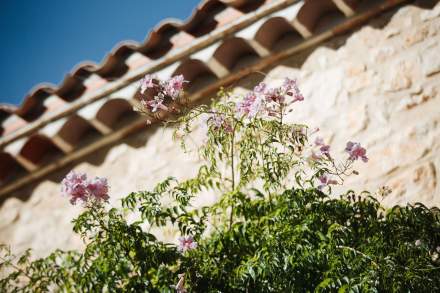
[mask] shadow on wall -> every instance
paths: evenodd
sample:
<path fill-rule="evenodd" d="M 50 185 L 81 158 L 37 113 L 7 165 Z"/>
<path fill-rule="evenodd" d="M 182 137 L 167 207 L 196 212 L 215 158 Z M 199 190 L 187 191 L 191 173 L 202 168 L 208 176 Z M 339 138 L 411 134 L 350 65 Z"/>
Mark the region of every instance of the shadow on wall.
<path fill-rule="evenodd" d="M 264 75 L 270 71 L 276 66 L 282 65 L 291 68 L 300 69 L 314 51 L 319 48 L 325 47 L 335 51 L 345 45 L 352 32 L 332 38 L 328 41 L 306 49 L 268 68 L 262 72 L 256 72 L 242 79 L 229 87 L 239 86 L 250 90 L 258 83 L 264 79 Z M 45 179 L 56 183 L 60 182 L 67 172 L 81 162 L 85 162 L 95 166 L 101 165 L 105 160 L 111 148 L 120 143 L 126 144 L 133 148 L 139 148 L 145 146 L 151 136 L 163 126 L 157 124 L 150 126 L 145 130 L 125 138 L 118 143 L 108 145 L 96 152 L 83 158 L 79 161 L 70 164 L 46 177 Z M 261 32 L 265 30 L 278 32 L 275 34 L 263 34 L 254 36 L 261 44 L 270 44 L 269 50 L 276 52 L 297 45 L 302 39 L 299 34 L 295 31 L 282 18 L 274 18 L 266 23 Z M 104 123 L 104 127 L 113 128 L 128 124 L 137 114 L 129 110 L 130 105 L 126 101 L 115 99 L 103 107 L 101 112 L 96 113 Z M 202 73 L 190 77 L 192 81 L 186 88 L 187 92 L 192 93 L 215 81 L 215 77 L 204 64 L 199 61 L 189 59 L 184 62 L 185 66 L 179 67 L 174 74 L 190 75 L 195 72 Z M 249 66 L 257 61 L 255 51 L 246 44 L 237 39 L 229 43 L 225 42 L 223 50 L 232 52 L 237 55 L 233 63 L 228 64 L 229 69 L 236 71 Z M 83 119 L 79 117 L 73 117 L 69 123 L 75 123 L 82 127 L 81 137 L 66 138 L 66 142 L 80 140 L 85 143 L 100 135 L 96 130 Z M 318 32 L 331 25 L 340 21 L 342 17 L 338 12 L 328 14 L 313 25 L 313 30 Z M 373 28 L 380 29 L 387 25 L 398 8 L 370 21 L 368 25 Z M 9 195 L 24 201 L 29 199 L 33 191 L 41 182 L 36 182 Z M 413 1 L 412 5 L 427 9 L 432 8 L 438 2 L 430 0 Z M 209 104 L 211 98 L 209 97 L 198 102 L 200 104 Z M 10 158 L 5 157 L 2 161 L 8 163 Z M 0 206 L 5 199 L 0 198 Z M 115 113 L 114 108 L 120 109 Z M 281 28 L 274 31 L 274 27 Z M 63 135 L 62 128 L 59 135 Z M 125 115 L 130 112 L 134 115 Z M 63 136 L 69 136 L 68 132 Z M 240 45 L 237 50 L 236 44 Z M 17 170 L 23 173 L 24 170 Z M 360 9 L 362 10 L 362 3 Z"/>

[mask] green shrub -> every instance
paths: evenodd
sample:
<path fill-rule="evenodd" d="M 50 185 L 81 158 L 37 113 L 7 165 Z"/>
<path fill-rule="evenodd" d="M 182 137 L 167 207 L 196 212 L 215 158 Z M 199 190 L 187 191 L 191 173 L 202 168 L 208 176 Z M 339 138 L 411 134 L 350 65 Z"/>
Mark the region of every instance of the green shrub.
<path fill-rule="evenodd" d="M 1 292 L 40 292 L 51 291 L 84 292 L 322 292 L 399 292 L 403 291 L 424 292 L 440 291 L 440 222 L 438 210 L 418 204 L 384 210 L 372 194 L 365 192 L 359 195 L 349 191 L 339 197 L 331 196 L 331 185 L 342 184 L 346 176 L 358 173 L 352 169 L 356 159 L 367 161 L 366 150 L 357 143 L 347 142 L 347 160 L 340 162 L 335 160 L 328 145 L 319 137 L 310 142 L 316 131 L 311 131 L 304 125 L 284 123 L 283 118 L 293 105 L 303 99 L 295 81 L 287 79 L 282 86 L 273 89 L 261 84 L 243 98 L 231 96 L 228 91 L 220 91 L 221 102 L 213 103 L 212 107 L 196 107 L 180 118 L 176 134 L 183 146 L 196 121 L 206 126 L 206 140 L 200 147 L 200 154 L 205 160 L 196 177 L 182 182 L 170 177 L 150 191 L 134 192 L 122 199 L 122 208 L 107 208 L 108 188 L 106 180 L 98 177 L 89 181 L 84 174 L 70 173 L 62 183 L 64 193 L 69 196 L 72 203 L 83 202 L 85 210 L 73 223 L 75 232 L 82 236 L 87 245 L 84 251 L 56 251 L 45 258 L 31 262 L 30 251 L 18 258 L 3 246 L 0 268 L 4 277 L 0 282 Z M 160 82 L 147 76 L 141 86 L 144 111 L 156 120 L 158 110 L 169 111 L 182 95 L 171 90 L 181 90 L 183 77 Z M 180 230 L 179 246 L 159 241 L 148 230 L 152 227 L 162 227 L 172 225 Z M 202 191 L 220 195 L 215 205 L 197 208 L 191 205 L 192 199 Z M 136 221 L 128 222 L 127 215 L 138 215 Z M 163 205 L 163 197 L 172 199 L 171 204 Z"/>

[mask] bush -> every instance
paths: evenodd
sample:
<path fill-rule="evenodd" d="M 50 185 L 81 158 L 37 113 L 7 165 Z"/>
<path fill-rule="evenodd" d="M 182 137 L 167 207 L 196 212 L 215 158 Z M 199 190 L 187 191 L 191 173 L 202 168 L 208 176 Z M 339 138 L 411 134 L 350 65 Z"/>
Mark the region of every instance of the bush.
<path fill-rule="evenodd" d="M 86 209 L 74 222 L 74 231 L 82 236 L 87 245 L 84 251 L 56 251 L 45 258 L 31 262 L 30 251 L 18 258 L 11 254 L 7 247 L 3 247 L 1 267 L 4 277 L 0 282 L 2 292 L 43 292 L 49 290 L 75 292 L 268 292 L 349 291 L 398 292 L 402 291 L 431 292 L 440 290 L 440 223 L 438 210 L 418 204 L 384 210 L 372 194 L 366 192 L 357 195 L 351 190 L 338 197 L 331 196 L 331 185 L 342 184 L 345 177 L 357 173 L 352 167 L 356 160 L 368 161 L 366 150 L 358 143 L 348 142 L 345 150 L 348 156 L 344 162 L 336 161 L 327 144 L 305 125 L 285 123 L 284 117 L 295 103 L 304 100 L 294 80 L 286 79 L 283 85 L 273 89 L 262 83 L 244 97 L 235 97 L 225 90 L 219 92 L 221 102 L 214 102 L 212 107 L 198 106 L 179 118 L 175 136 L 181 140 L 183 147 L 196 122 L 205 125 L 206 140 L 200 147 L 200 154 L 206 161 L 195 178 L 181 182 L 169 177 L 150 191 L 134 192 L 122 199 L 122 208 L 107 208 L 108 186 L 104 178 L 87 179 L 85 174 L 71 172 L 62 182 L 63 192 L 75 204 L 81 201 Z M 182 88 L 184 81 L 181 75 L 164 82 L 148 76 L 143 80 L 140 92 L 146 114 L 153 120 L 171 114 L 183 100 Z M 159 241 L 149 231 L 150 226 L 162 227 L 172 225 L 180 230 L 179 245 Z M 220 199 L 215 205 L 198 208 L 191 205 L 191 200 L 202 191 L 217 193 Z M 127 215 L 139 215 L 134 222 L 127 222 Z M 172 203 L 164 206 L 162 198 L 170 198 Z M 386 195 L 387 189 L 379 193 Z"/>

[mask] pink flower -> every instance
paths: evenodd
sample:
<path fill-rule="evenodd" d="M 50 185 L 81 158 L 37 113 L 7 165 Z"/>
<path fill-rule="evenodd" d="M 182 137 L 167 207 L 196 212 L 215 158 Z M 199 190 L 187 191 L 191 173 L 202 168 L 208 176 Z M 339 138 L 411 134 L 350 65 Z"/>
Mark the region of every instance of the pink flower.
<path fill-rule="evenodd" d="M 267 86 L 264 82 L 260 82 L 257 86 L 254 87 L 254 92 L 256 93 L 260 93 L 264 94 L 266 90 Z"/>
<path fill-rule="evenodd" d="M 229 133 L 233 132 L 232 126 L 230 124 L 225 118 L 224 115 L 216 113 L 214 113 L 208 118 L 207 123 L 216 130 L 223 129 L 227 132 Z"/>
<path fill-rule="evenodd" d="M 314 142 L 315 146 L 318 146 L 320 151 L 321 155 L 324 155 L 330 158 L 331 157 L 330 152 L 330 146 L 325 144 L 323 139 L 320 137 L 316 137 L 315 141 Z"/>
<path fill-rule="evenodd" d="M 283 88 L 287 91 L 292 89 L 296 87 L 297 87 L 297 80 L 295 79 L 291 79 L 287 77 L 286 77 L 283 83 Z"/>
<path fill-rule="evenodd" d="M 189 235 L 190 236 L 185 236 L 179 237 L 179 244 L 178 249 L 180 252 L 184 252 L 197 248 L 198 245 L 196 241 L 194 241 L 193 236 Z"/>
<path fill-rule="evenodd" d="M 330 156 L 330 146 L 328 145 L 324 145 L 320 147 L 320 150 L 323 155 Z"/>
<path fill-rule="evenodd" d="M 259 95 L 263 97 L 269 103 L 271 102 L 284 103 L 284 97 L 280 88 L 270 88 L 264 83 L 262 82 L 256 86 L 253 91 L 255 95 Z"/>
<path fill-rule="evenodd" d="M 108 191 L 109 191 L 108 183 L 106 178 L 95 177 L 94 179 L 90 180 L 89 181 L 87 187 L 91 195 L 98 199 L 105 201 L 109 199 Z"/>
<path fill-rule="evenodd" d="M 174 100 L 175 99 L 179 97 L 182 92 L 183 88 L 183 84 L 186 82 L 183 75 L 178 75 L 171 78 L 167 81 L 165 83 L 164 88 L 164 92 Z"/>
<path fill-rule="evenodd" d="M 183 84 L 188 81 L 185 81 L 183 75 L 178 75 L 171 78 L 165 81 L 158 80 L 154 77 L 150 75 L 146 75 L 141 82 L 141 88 L 140 92 L 143 94 L 150 88 L 154 89 L 151 93 L 150 97 L 144 97 L 141 101 L 142 105 L 147 108 L 153 112 L 160 110 L 169 110 L 164 104 L 166 98 L 170 98 L 174 100 L 181 96 L 183 89 Z M 154 94 L 154 98 L 150 98 L 153 96 Z"/>
<path fill-rule="evenodd" d="M 312 135 L 320 131 L 321 130 L 317 127 L 316 127 L 311 131 L 310 135 Z"/>
<path fill-rule="evenodd" d="M 264 92 L 267 102 L 269 102 L 284 103 L 285 99 L 284 97 L 278 88 L 269 88 Z"/>
<path fill-rule="evenodd" d="M 322 146 L 324 145 L 324 141 L 323 138 L 318 136 L 319 137 L 316 137 L 314 142 L 315 146 Z"/>
<path fill-rule="evenodd" d="M 299 101 L 304 99 L 296 84 L 296 80 L 286 78 L 283 85 L 281 87 L 273 88 L 269 88 L 263 81 L 253 88 L 255 89 L 248 93 L 241 102 L 237 103 L 237 113 L 245 116 L 248 118 L 253 118 L 258 114 L 262 114 L 270 116 L 277 116 L 281 108 L 278 107 L 286 104 L 286 95 L 293 96 L 293 102 Z"/>
<path fill-rule="evenodd" d="M 154 77 L 151 75 L 147 74 L 141 81 L 141 94 L 144 94 L 147 89 L 150 88 L 154 88 L 156 86 L 154 82 Z"/>
<path fill-rule="evenodd" d="M 292 102 L 301 101 L 305 100 L 304 99 L 304 97 L 300 91 L 298 86 L 297 84 L 297 80 L 295 79 L 286 78 L 283 83 L 282 87 L 286 94 L 290 96 L 293 96 L 294 98 Z"/>
<path fill-rule="evenodd" d="M 109 197 L 108 194 L 108 189 L 107 179 L 98 177 L 96 177 L 92 180 L 88 180 L 86 173 L 77 173 L 72 170 L 66 176 L 61 183 L 61 190 L 63 195 L 70 197 L 71 204 L 75 205 L 77 201 L 81 201 L 85 203 L 91 199 L 94 199 L 98 201 L 107 201 Z"/>
<path fill-rule="evenodd" d="M 167 109 L 169 108 L 164 105 L 163 104 L 165 98 L 163 94 L 161 93 L 157 94 L 152 100 L 146 100 L 148 101 L 142 100 L 142 104 L 145 106 L 149 107 L 153 113 L 157 111 L 158 109 L 165 110 L 169 110 Z"/>
<path fill-rule="evenodd" d="M 318 186 L 318 189 L 322 189 L 326 186 L 331 185 L 335 185 L 339 183 L 336 180 L 332 179 L 330 179 L 327 175 L 323 174 L 325 175 L 321 175 L 318 179 L 320 182 L 322 184 Z"/>
<path fill-rule="evenodd" d="M 358 159 L 361 158 L 363 162 L 367 162 L 368 161 L 368 157 L 366 155 L 366 150 L 360 144 L 360 143 L 351 142 L 349 141 L 346 146 L 346 147 L 345 151 L 348 152 L 349 156 L 349 160 L 351 160 L 353 161 Z"/>
<path fill-rule="evenodd" d="M 415 246 L 419 247 L 420 246 L 422 245 L 422 241 L 419 239 L 415 241 Z"/>
<path fill-rule="evenodd" d="M 263 102 L 260 96 L 258 96 L 253 92 L 249 92 L 244 98 L 242 101 L 237 103 L 237 111 L 239 114 L 247 116 L 248 118 L 252 118 L 256 116 L 262 109 L 263 111 Z"/>
<path fill-rule="evenodd" d="M 71 204 L 75 204 L 78 200 L 82 201 L 86 201 L 88 193 L 87 186 L 87 175 L 83 173 L 77 173 L 72 170 L 66 176 L 61 183 L 61 191 L 64 196 L 70 197 Z"/>
<path fill-rule="evenodd" d="M 176 286 L 173 285 L 172 288 L 173 286 L 176 290 L 176 293 L 187 293 L 187 291 L 184 286 L 185 286 L 185 276 L 184 272 L 183 274 L 178 274 L 179 280 Z"/>
<path fill-rule="evenodd" d="M 182 90 L 183 88 L 183 84 L 186 82 L 183 75 L 181 74 L 173 77 L 168 81 L 168 85 L 173 88 L 177 90 Z"/>

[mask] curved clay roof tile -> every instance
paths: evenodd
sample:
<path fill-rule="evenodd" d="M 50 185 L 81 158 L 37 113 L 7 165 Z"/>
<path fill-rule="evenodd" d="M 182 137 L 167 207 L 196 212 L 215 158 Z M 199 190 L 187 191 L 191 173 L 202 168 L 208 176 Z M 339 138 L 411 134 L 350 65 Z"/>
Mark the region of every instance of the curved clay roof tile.
<path fill-rule="evenodd" d="M 99 67 L 95 62 L 91 61 L 84 61 L 78 64 L 72 69 L 70 74 L 73 76 L 83 77 L 87 77 L 88 76 L 92 73 L 96 71 Z"/>
<path fill-rule="evenodd" d="M 268 49 L 272 49 L 275 45 L 282 37 L 288 33 L 295 33 L 299 35 L 297 32 L 287 19 L 283 17 L 277 16 L 278 17 L 273 17 L 266 20 L 259 28 L 255 34 L 254 39 L 263 46 Z"/>
<path fill-rule="evenodd" d="M 176 69 L 172 75 L 177 75 L 181 74 L 186 78 L 184 79 L 190 82 L 191 82 L 197 78 L 199 76 L 205 74 L 209 74 L 214 75 L 214 74 L 207 65 L 203 62 L 199 60 L 195 59 L 187 59 L 181 62 L 181 63 Z"/>
<path fill-rule="evenodd" d="M 42 163 L 49 156 L 53 156 L 60 152 L 59 147 L 48 137 L 44 135 L 38 133 L 29 137 L 20 150 L 19 155 L 32 164 L 36 166 Z"/>
<path fill-rule="evenodd" d="M 234 37 L 235 38 L 230 38 L 226 40 L 217 48 L 212 57 L 219 62 L 229 70 L 233 69 L 234 67 L 243 56 L 248 55 L 254 55 L 258 56 L 258 54 L 247 41 L 246 39 Z"/>
<path fill-rule="evenodd" d="M 120 42 L 110 51 L 110 54 L 119 57 L 126 57 L 130 54 L 134 52 L 138 49 L 140 45 L 138 42 L 131 40 L 128 40 Z"/>
<path fill-rule="evenodd" d="M 127 117 L 131 113 L 136 114 L 132 111 L 133 107 L 131 103 L 125 99 L 121 98 L 113 98 L 115 99 L 110 99 L 105 102 L 99 109 L 96 114 L 96 119 L 108 127 L 113 127 L 125 117 Z"/>
<path fill-rule="evenodd" d="M 329 12 L 334 11 L 340 12 L 340 11 L 333 0 L 315 0 L 313 1 L 305 1 L 304 5 L 300 9 L 297 15 L 298 21 L 311 33 L 313 33 L 316 26 L 320 19 L 322 15 L 324 15 Z"/>
<path fill-rule="evenodd" d="M 69 74 L 66 75 L 58 89 L 57 88 L 56 94 L 66 101 L 70 102 L 74 100 L 80 96 L 85 90 L 85 87 L 83 83 L 83 80 L 69 73 Z"/>
<path fill-rule="evenodd" d="M 125 62 L 127 58 L 131 55 L 136 52 L 139 44 L 134 41 L 125 41 L 120 43 L 111 50 L 111 52 L 104 57 L 99 68 L 96 71 L 97 74 L 106 79 L 110 79 L 118 78 L 125 74 L 129 69 Z"/>
<path fill-rule="evenodd" d="M 5 103 L 0 103 L 0 113 L 10 114 L 14 113 L 17 109 L 18 108 L 14 105 Z M 1 115 L 3 114 L 0 114 Z"/>
<path fill-rule="evenodd" d="M 216 22 L 214 19 L 215 14 L 227 7 L 225 4 L 218 0 L 208 0 L 203 3 L 193 10 L 193 13 L 189 19 L 183 24 L 182 23 L 181 29 L 191 33 L 196 36 L 201 36 L 206 34 L 213 30 L 216 26 Z M 209 30 L 200 27 L 203 23 L 203 26 L 209 25 Z"/>
<path fill-rule="evenodd" d="M 23 170 L 19 164 L 12 155 L 9 154 L 4 152 L 0 152 L 0 185 L 6 183 L 6 182 L 11 180 L 16 174 Z"/>
<path fill-rule="evenodd" d="M 38 119 L 45 111 L 43 104 L 45 99 L 54 93 L 57 89 L 55 85 L 48 83 L 41 83 L 33 88 L 25 97 L 19 107 L 15 107 L 14 113 L 28 121 L 32 121 Z"/>
<path fill-rule="evenodd" d="M 253 2 L 257 2 L 254 0 L 222 0 L 220 1 L 230 6 L 232 6 L 238 8 L 239 8 L 252 3 Z"/>

